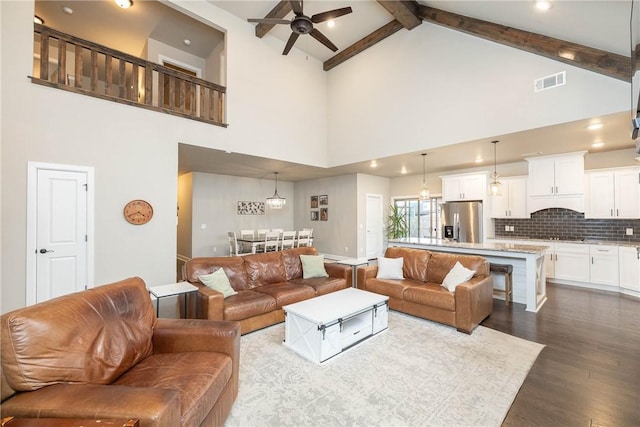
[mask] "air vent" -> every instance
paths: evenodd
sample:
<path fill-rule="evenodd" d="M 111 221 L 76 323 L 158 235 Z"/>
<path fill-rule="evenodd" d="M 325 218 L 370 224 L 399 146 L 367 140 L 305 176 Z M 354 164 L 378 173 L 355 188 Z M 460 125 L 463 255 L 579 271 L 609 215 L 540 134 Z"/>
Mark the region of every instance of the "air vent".
<path fill-rule="evenodd" d="M 540 78 L 534 81 L 534 92 L 538 92 L 552 88 L 564 85 L 566 82 L 566 71 L 565 71 L 552 75 Z"/>

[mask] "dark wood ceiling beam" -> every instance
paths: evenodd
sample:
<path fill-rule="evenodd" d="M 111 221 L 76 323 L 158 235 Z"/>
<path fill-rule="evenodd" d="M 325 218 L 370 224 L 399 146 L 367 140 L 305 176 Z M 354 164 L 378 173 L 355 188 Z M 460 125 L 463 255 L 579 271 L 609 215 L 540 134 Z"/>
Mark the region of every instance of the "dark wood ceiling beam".
<path fill-rule="evenodd" d="M 631 58 L 621 55 L 554 38 L 501 25 L 453 13 L 426 6 L 419 5 L 418 14 L 423 20 L 448 27 L 465 33 L 529 52 L 614 78 L 629 82 L 631 78 Z"/>
<path fill-rule="evenodd" d="M 324 62 L 323 67 L 324 71 L 328 71 L 338 65 L 388 37 L 401 29 L 406 28 L 399 21 L 394 20 L 368 35 Z"/>
<path fill-rule="evenodd" d="M 288 14 L 292 11 L 291 6 L 289 1 L 280 1 L 264 18 L 269 18 L 282 19 Z M 256 37 L 261 38 L 265 36 L 276 24 L 272 24 L 258 23 L 255 28 L 255 33 Z"/>
<path fill-rule="evenodd" d="M 414 1 L 399 0 L 378 0 L 378 3 L 386 9 L 389 13 L 407 29 L 410 30 L 421 24 L 423 21 L 418 15 L 418 3 Z"/>

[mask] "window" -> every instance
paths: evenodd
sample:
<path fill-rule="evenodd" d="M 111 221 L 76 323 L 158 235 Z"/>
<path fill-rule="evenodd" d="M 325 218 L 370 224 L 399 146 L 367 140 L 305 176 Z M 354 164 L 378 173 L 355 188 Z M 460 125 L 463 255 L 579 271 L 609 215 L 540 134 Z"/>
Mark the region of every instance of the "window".
<path fill-rule="evenodd" d="M 394 205 L 404 211 L 408 228 L 408 237 L 431 238 L 441 238 L 441 207 L 442 199 L 439 197 L 433 197 L 428 200 L 422 201 L 416 198 L 400 198 L 394 200 Z"/>

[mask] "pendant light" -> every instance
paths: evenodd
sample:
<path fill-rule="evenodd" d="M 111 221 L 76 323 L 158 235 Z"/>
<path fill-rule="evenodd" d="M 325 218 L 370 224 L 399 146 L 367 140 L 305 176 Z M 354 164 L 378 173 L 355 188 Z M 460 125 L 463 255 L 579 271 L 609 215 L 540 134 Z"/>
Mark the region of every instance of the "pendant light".
<path fill-rule="evenodd" d="M 498 140 L 490 142 L 494 145 L 494 171 L 492 175 L 493 180 L 490 184 L 490 194 L 494 196 L 502 195 L 502 188 L 501 184 L 498 180 L 497 167 L 497 146 Z"/>
<path fill-rule="evenodd" d="M 286 199 L 280 196 L 279 195 L 277 191 L 277 178 L 278 172 L 274 172 L 275 176 L 275 191 L 273 196 L 266 199 L 266 203 L 269 208 L 274 209 L 282 209 L 286 204 Z"/>
<path fill-rule="evenodd" d="M 425 160 L 427 155 L 426 153 L 422 153 L 423 165 L 423 170 L 422 189 L 418 192 L 419 200 L 423 201 L 425 200 L 429 200 L 430 196 L 430 193 L 428 188 L 426 184 L 425 171 Z"/>

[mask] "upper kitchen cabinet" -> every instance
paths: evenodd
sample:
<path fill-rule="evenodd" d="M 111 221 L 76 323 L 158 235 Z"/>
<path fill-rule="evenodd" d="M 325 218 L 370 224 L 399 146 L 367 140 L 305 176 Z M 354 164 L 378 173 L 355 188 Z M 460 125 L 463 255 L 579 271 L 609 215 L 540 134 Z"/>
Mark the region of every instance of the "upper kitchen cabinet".
<path fill-rule="evenodd" d="M 502 185 L 502 194 L 498 195 L 492 196 L 492 218 L 529 218 L 530 216 L 527 212 L 527 181 L 526 177 L 511 177 L 499 179 Z"/>
<path fill-rule="evenodd" d="M 487 173 L 471 173 L 469 174 L 460 174 L 456 175 L 442 176 L 442 193 L 444 202 L 454 201 L 477 200 L 484 200 L 487 195 Z"/>
<path fill-rule="evenodd" d="M 548 208 L 566 208 L 584 213 L 584 157 L 585 151 L 561 155 L 527 158 L 529 172 L 528 179 L 528 211 L 533 212 Z"/>
<path fill-rule="evenodd" d="M 587 208 L 585 214 L 585 218 L 604 219 L 640 219 L 640 167 L 626 167 L 604 170 L 590 171 L 586 173 L 587 180 Z"/>

